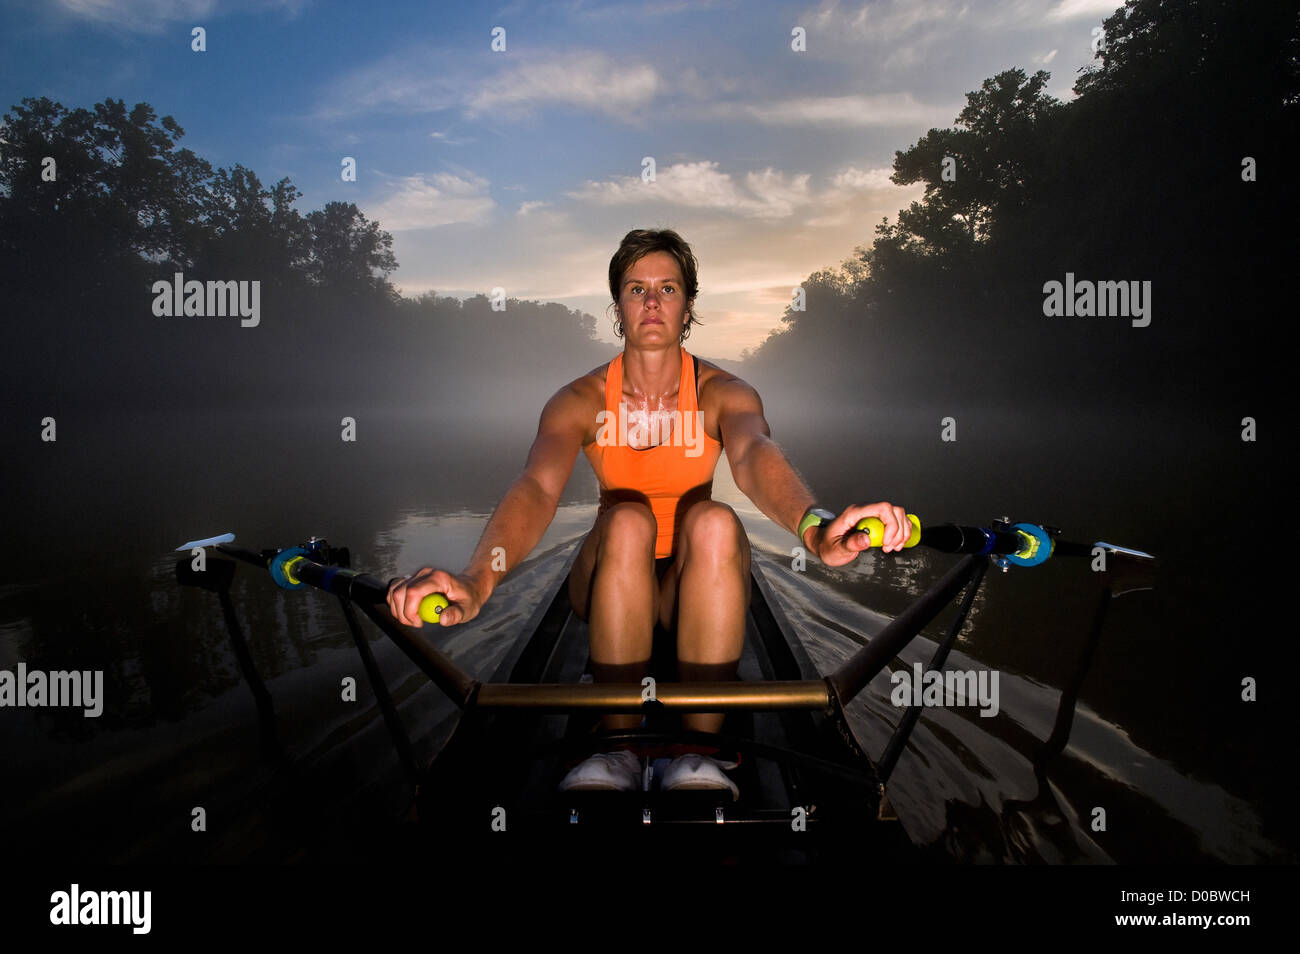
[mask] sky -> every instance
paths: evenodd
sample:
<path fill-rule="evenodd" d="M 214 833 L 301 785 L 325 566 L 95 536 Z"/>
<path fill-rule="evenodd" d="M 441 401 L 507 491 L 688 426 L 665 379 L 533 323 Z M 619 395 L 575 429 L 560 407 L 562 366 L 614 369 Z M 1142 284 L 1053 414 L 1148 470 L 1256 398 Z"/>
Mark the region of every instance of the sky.
<path fill-rule="evenodd" d="M 304 194 L 297 207 L 305 213 L 333 201 L 351 201 L 393 235 L 399 269 L 389 277 L 403 293 L 467 297 L 501 287 L 509 297 L 557 302 L 596 315 L 601 338 L 613 341 L 606 272 L 621 237 L 633 228 L 674 228 L 690 243 L 701 265 L 692 349 L 715 358 L 737 358 L 777 327 L 793 288 L 813 272 L 840 262 L 873 240 L 875 226 L 921 196 L 921 186 L 899 187 L 889 182 L 895 150 L 906 150 L 932 127 L 951 127 L 969 92 L 1005 68 L 1052 72 L 1048 92 L 1068 102 L 1079 69 L 1093 62 L 1093 33 L 1120 0 L 866 0 L 816 3 L 714 2 L 457 4 L 307 0 L 0 0 L 0 108 L 6 112 L 27 97 L 48 97 L 74 109 L 112 98 L 147 103 L 185 129 L 181 143 L 218 167 L 246 166 L 268 187 L 286 176 Z M 194 28 L 203 28 L 206 50 L 192 50 Z M 348 157 L 355 160 L 355 182 L 340 174 Z M 653 159 L 654 181 L 645 181 L 646 158 Z"/>

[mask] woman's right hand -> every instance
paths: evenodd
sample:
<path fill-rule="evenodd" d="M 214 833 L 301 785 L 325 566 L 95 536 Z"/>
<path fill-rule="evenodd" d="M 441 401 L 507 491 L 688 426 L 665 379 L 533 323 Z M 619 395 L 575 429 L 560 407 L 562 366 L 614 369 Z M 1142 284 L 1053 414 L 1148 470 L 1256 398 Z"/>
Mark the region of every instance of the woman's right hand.
<path fill-rule="evenodd" d="M 443 593 L 450 603 L 439 615 L 439 626 L 450 626 L 471 620 L 478 615 L 488 595 L 473 580 L 423 566 L 409 577 L 393 580 L 388 588 L 387 601 L 391 614 L 399 623 L 420 628 L 424 622 L 419 615 L 419 607 L 423 598 L 433 593 Z"/>

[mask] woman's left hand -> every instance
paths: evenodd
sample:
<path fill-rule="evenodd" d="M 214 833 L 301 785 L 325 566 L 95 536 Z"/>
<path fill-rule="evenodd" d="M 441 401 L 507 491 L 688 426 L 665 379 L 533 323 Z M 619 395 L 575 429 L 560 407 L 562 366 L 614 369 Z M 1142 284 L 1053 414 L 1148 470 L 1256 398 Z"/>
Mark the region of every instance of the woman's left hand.
<path fill-rule="evenodd" d="M 846 508 L 832 521 L 818 527 L 812 542 L 819 559 L 828 566 L 841 566 L 852 562 L 860 552 L 871 546 L 867 532 L 853 529 L 862 518 L 873 516 L 878 518 L 883 526 L 883 541 L 880 549 L 885 552 L 893 552 L 903 548 L 913 529 L 903 507 L 884 502 L 863 505 L 853 505 Z"/>

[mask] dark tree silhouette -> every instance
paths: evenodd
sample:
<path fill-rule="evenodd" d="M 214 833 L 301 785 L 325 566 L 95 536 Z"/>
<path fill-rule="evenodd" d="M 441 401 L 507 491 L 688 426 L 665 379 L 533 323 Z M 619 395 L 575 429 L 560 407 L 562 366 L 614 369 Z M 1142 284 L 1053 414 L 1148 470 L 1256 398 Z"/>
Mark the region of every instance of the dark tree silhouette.
<path fill-rule="evenodd" d="M 994 226 L 994 216 L 1011 217 L 1019 213 L 1041 176 L 1052 134 L 1051 124 L 1061 116 L 1062 103 L 1042 93 L 1050 75 L 1042 70 L 1028 78 L 1023 71 L 1014 68 L 985 81 L 980 90 L 967 94 L 968 104 L 957 118 L 957 129 L 932 129 L 907 152 L 896 152 L 892 181 L 899 186 L 925 182 L 925 199 L 898 213 L 898 225 L 884 233 L 893 242 L 911 250 L 946 257 L 988 239 Z M 945 160 L 950 160 L 951 178 L 944 179 Z"/>
<path fill-rule="evenodd" d="M 159 119 L 151 106 L 108 99 L 90 109 L 68 109 L 52 100 L 28 98 L 5 115 L 0 130 L 0 282 L 9 308 L 24 317 L 10 328 L 5 402 L 108 410 L 132 404 L 155 405 L 161 392 L 175 406 L 259 405 L 328 391 L 351 406 L 437 406 L 452 414 L 502 402 L 504 381 L 521 400 L 544 400 L 557 367 L 576 375 L 607 357 L 609 348 L 594 341 L 595 319 L 556 305 L 510 300 L 502 313 L 480 295 L 465 302 L 426 296 L 412 303 L 402 300 L 387 277 L 397 268 L 392 236 L 352 203 L 334 202 L 304 214 L 294 208 L 302 195 L 286 177 L 268 189 L 253 170 L 241 165 L 215 169 L 179 143 L 185 132 L 171 116 Z M 254 332 L 224 317 L 171 317 L 154 314 L 155 281 L 171 282 L 179 270 L 186 280 L 258 283 L 261 316 Z M 431 359 L 441 372 L 429 375 Z"/>
<path fill-rule="evenodd" d="M 1105 44 L 1076 84 L 1077 99 L 1066 105 L 1044 94 L 1048 74 L 1009 69 L 983 82 L 950 129 L 932 129 L 910 148 L 895 153 L 894 183 L 925 183 L 925 197 L 877 227 L 874 241 L 838 269 L 848 283 L 825 301 L 823 272 L 809 278 L 809 310 L 782 318 L 785 325 L 749 356 L 756 373 L 815 366 L 830 391 L 853 379 L 853 368 L 882 367 L 877 383 L 904 402 L 953 399 L 1020 400 L 1026 368 L 1050 369 L 1053 395 L 1070 400 L 1202 402 L 1255 392 L 1281 376 L 1259 371 L 1278 350 L 1269 335 L 1285 296 L 1281 283 L 1296 206 L 1296 183 L 1287 170 L 1295 153 L 1300 89 L 1300 28 L 1296 6 L 1256 0 L 1132 0 L 1105 22 Z M 1139 333 L 1124 333 L 1124 321 L 1048 322 L 1042 313 L 1043 284 L 1068 272 L 1084 279 L 1150 281 L 1158 316 Z M 891 364 L 913 369 L 890 379 Z M 957 175 L 945 179 L 945 158 Z"/>
<path fill-rule="evenodd" d="M 305 219 L 293 206 L 301 194 L 286 177 L 270 190 L 264 188 L 255 173 L 238 164 L 231 171 L 221 169 L 213 176 L 203 214 L 205 233 L 199 258 L 208 271 L 219 272 L 224 268 L 237 269 L 246 266 L 269 268 L 274 273 L 306 272 L 311 254 L 311 231 Z"/>
<path fill-rule="evenodd" d="M 384 277 L 398 267 L 392 248 L 392 237 L 374 222 L 369 222 L 353 203 L 329 202 L 323 210 L 309 213 L 307 223 L 311 237 L 307 273 L 313 281 L 324 288 L 340 291 L 361 290 L 393 295 L 392 288 Z"/>
<path fill-rule="evenodd" d="M 0 242 L 10 294 L 45 296 L 52 287 L 69 296 L 102 295 L 109 287 L 127 295 L 148 277 L 169 269 L 210 271 L 223 277 L 255 269 L 270 285 L 326 288 L 368 294 L 377 302 L 391 302 L 395 292 L 385 277 L 397 267 L 390 236 L 351 204 L 333 203 L 304 217 L 292 207 L 301 195 L 287 178 L 266 190 L 254 172 L 241 165 L 218 169 L 178 144 L 185 132 L 171 116 L 161 118 L 144 102 L 128 110 L 122 100 L 108 99 L 91 109 L 68 109 L 48 99 L 27 99 L 5 116 L 0 133 Z M 65 281 L 68 273 L 93 275 L 112 280 Z"/>
<path fill-rule="evenodd" d="M 128 112 L 122 101 L 109 99 L 90 110 L 70 110 L 46 98 L 28 99 L 5 116 L 0 133 L 0 233 L 11 280 L 34 279 L 66 273 L 70 267 L 105 275 L 124 269 L 128 275 L 140 275 L 142 263 L 156 262 L 190 263 L 202 207 L 204 182 L 211 176 L 211 166 L 188 150 L 175 148 L 184 131 L 169 116 L 159 122 L 148 104 L 138 104 Z"/>

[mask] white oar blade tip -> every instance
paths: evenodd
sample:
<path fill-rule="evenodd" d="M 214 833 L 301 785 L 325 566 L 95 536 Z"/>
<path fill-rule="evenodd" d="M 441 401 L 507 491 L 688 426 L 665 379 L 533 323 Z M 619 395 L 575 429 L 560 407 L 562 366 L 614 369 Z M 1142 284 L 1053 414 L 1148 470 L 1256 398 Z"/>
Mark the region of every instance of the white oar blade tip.
<path fill-rule="evenodd" d="M 235 540 L 235 535 L 232 531 L 216 536 L 188 542 L 177 548 L 175 552 L 187 551 L 206 546 L 232 542 Z"/>
<path fill-rule="evenodd" d="M 1098 541 L 1095 545 L 1111 552 L 1136 559 L 1154 561 L 1156 558 L 1151 554 L 1138 550 L 1103 541 Z"/>

